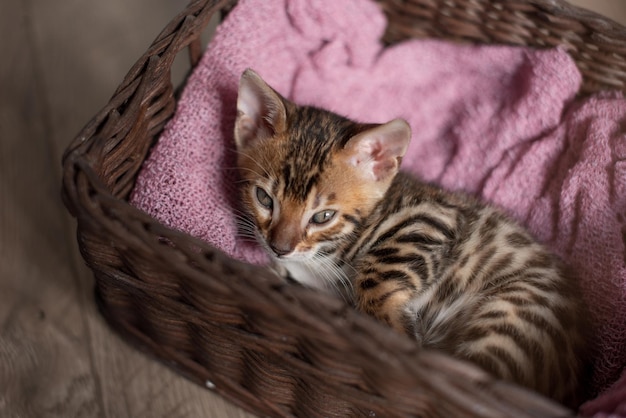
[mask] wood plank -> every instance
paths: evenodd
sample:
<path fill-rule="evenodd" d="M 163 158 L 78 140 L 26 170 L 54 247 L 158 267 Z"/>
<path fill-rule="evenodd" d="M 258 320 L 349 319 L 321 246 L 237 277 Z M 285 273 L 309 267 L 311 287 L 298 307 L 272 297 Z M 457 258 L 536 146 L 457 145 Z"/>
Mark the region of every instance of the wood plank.
<path fill-rule="evenodd" d="M 108 98 L 136 59 L 145 51 L 152 40 L 171 18 L 186 5 L 186 0 L 137 0 L 130 2 L 123 0 L 111 0 L 106 2 L 75 0 L 52 2 L 45 0 L 31 0 L 36 42 L 42 64 L 50 117 L 51 144 L 57 162 L 69 141 Z M 251 416 L 209 391 L 175 374 L 169 369 L 127 345 L 109 329 L 97 312 L 93 299 L 91 274 L 83 265 L 74 238 L 75 222 L 66 215 L 66 233 L 71 239 L 72 262 L 77 275 L 87 328 L 92 362 L 101 401 L 103 415 L 107 417 L 247 417 Z"/>
<path fill-rule="evenodd" d="M 170 18 L 186 5 L 186 0 L 115 0 L 104 2 L 92 0 L 27 0 L 0 2 L 0 51 L 3 61 L 0 71 L 0 301 L 0 404 L 0 417 L 93 417 L 246 417 L 251 416 L 208 391 L 191 383 L 125 344 L 104 323 L 93 305 L 91 273 L 83 266 L 74 238 L 74 223 L 62 208 L 58 194 L 60 182 L 60 156 L 67 143 L 109 97 L 126 72 Z M 614 18 L 626 24 L 626 14 L 621 0 L 592 1 L 581 0 L 573 3 L 607 12 Z"/>
<path fill-rule="evenodd" d="M 243 418 L 252 416 L 233 406 L 222 398 L 203 388 L 188 381 L 177 375 L 156 361 L 129 347 L 99 322 L 99 318 L 94 317 L 90 322 L 91 333 L 93 337 L 94 357 L 101 381 L 106 417 L 127 417 L 149 418 L 190 417 Z"/>
<path fill-rule="evenodd" d="M 626 25 L 626 3 L 622 0 L 568 0 L 568 2 L 574 5 L 591 10 L 604 15 L 623 25 Z"/>
<path fill-rule="evenodd" d="M 43 93 L 29 30 L 31 23 L 23 2 L 1 2 L 0 7 L 0 31 L 3 41 L 0 47 L 3 64 L 0 68 L 0 195 L 0 385 L 0 417 L 97 416 L 100 410 L 87 341 L 87 334 L 73 268 L 67 261 L 71 256 L 66 237 L 66 228 L 60 200 L 58 178 L 50 174 L 59 172 L 57 160 L 52 157 L 47 110 L 40 100 Z"/>

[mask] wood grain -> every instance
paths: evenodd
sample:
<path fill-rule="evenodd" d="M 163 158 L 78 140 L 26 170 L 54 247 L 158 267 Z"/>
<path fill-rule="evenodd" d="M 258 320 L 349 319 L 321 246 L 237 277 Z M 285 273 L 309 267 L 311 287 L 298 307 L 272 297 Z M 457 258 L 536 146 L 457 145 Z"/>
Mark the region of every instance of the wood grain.
<path fill-rule="evenodd" d="M 247 417 L 251 416 L 208 391 L 191 383 L 128 345 L 109 329 L 96 310 L 93 299 L 91 274 L 84 266 L 76 246 L 73 221 L 67 214 L 59 199 L 61 153 L 73 136 L 108 99 L 126 72 L 173 15 L 184 7 L 186 0 L 107 0 L 15 0 L 0 2 L 0 57 L 0 215 L 0 417 Z M 603 12 L 626 24 L 626 8 L 621 0 L 575 0 L 576 4 Z"/>
<path fill-rule="evenodd" d="M 58 178 L 59 171 L 49 133 L 49 111 L 40 98 L 45 95 L 29 30 L 31 22 L 23 3 L 8 4 L 4 1 L 0 7 L 0 27 L 3 33 L 3 64 L 0 68 L 1 92 L 4 97 L 0 104 L 0 229 L 0 388 L 0 416 L 96 416 L 99 411 L 82 308 L 72 266 L 67 260 L 71 258 L 65 224 L 65 214 L 60 204 Z"/>
<path fill-rule="evenodd" d="M 91 273 L 84 267 L 76 245 L 74 220 L 70 218 L 60 200 L 61 154 L 74 135 L 108 99 L 126 72 L 172 16 L 185 6 L 185 0 L 145 0 L 130 2 L 119 0 L 104 2 L 69 0 L 58 1 L 30 0 L 0 3 L 0 32 L 4 41 L 1 50 L 4 62 L 0 67 L 0 385 L 0 417 L 251 417 L 211 392 L 188 381 L 125 343 L 104 324 L 94 304 Z"/>
<path fill-rule="evenodd" d="M 604 15 L 623 25 L 626 25 L 626 3 L 622 0 L 567 0 L 573 5 L 595 11 Z"/>

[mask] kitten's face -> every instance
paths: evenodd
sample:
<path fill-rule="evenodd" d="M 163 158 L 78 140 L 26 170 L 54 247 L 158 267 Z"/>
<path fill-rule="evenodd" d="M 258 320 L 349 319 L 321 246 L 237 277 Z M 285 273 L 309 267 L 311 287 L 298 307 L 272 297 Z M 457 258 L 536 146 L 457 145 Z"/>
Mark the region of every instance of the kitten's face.
<path fill-rule="evenodd" d="M 261 242 L 271 254 L 281 259 L 292 260 L 312 259 L 317 254 L 330 254 L 342 247 L 360 222 L 380 200 L 384 191 L 374 183 L 361 181 L 358 172 L 339 155 L 331 155 L 320 175 L 304 173 L 305 168 L 288 160 L 290 138 L 285 135 L 260 142 L 255 146 L 239 153 L 239 166 L 244 182 L 242 197 L 244 208 L 252 216 Z M 288 180 L 284 174 L 293 167 L 300 172 L 294 174 L 311 181 L 306 193 L 294 193 L 294 189 L 298 187 L 296 179 Z"/>
<path fill-rule="evenodd" d="M 312 260 L 317 256 L 333 254 L 353 238 L 353 233 L 383 197 L 395 175 L 410 138 L 410 130 L 405 121 L 396 120 L 383 125 L 363 125 L 324 110 L 297 106 L 285 99 L 272 89 L 254 72 L 247 70 L 241 77 L 238 100 L 238 113 L 235 129 L 239 171 L 242 178 L 242 200 L 245 211 L 250 215 L 255 226 L 257 237 L 270 254 L 282 261 L 293 262 Z"/>

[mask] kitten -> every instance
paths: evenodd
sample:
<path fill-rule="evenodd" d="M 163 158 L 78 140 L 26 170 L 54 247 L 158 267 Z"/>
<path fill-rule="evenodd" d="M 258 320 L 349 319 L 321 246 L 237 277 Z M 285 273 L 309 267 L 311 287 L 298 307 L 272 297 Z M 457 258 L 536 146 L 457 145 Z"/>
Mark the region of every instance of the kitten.
<path fill-rule="evenodd" d="M 242 186 L 242 201 L 258 239 L 272 257 L 281 272 L 306 285 L 347 296 L 357 308 L 417 340 L 424 347 L 442 350 L 460 359 L 470 360 L 498 377 L 514 381 L 564 403 L 574 404 L 583 366 L 582 355 L 585 340 L 583 308 L 574 283 L 557 258 L 501 212 L 474 199 L 427 185 L 398 170 L 412 133 L 406 121 L 397 119 L 382 125 L 356 123 L 326 110 L 296 105 L 282 97 L 251 70 L 246 70 L 240 80 L 235 135 Z"/>

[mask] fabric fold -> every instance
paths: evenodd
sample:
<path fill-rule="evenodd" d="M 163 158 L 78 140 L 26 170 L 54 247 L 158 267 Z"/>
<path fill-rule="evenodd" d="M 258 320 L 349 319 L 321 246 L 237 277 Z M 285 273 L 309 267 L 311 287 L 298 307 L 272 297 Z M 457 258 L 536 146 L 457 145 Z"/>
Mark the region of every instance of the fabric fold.
<path fill-rule="evenodd" d="M 250 66 L 282 94 L 299 103 L 323 107 L 364 122 L 384 122 L 402 116 L 412 127 L 413 137 L 402 168 L 446 188 L 475 194 L 506 210 L 566 260 L 580 278 L 594 326 L 595 373 L 589 387 L 592 394 L 605 389 L 618 379 L 626 364 L 626 100 L 618 93 L 602 93 L 583 100 L 575 99 L 582 79 L 572 59 L 561 49 L 539 50 L 512 47 L 459 45 L 436 40 L 410 40 L 385 49 L 379 40 L 386 26 L 383 12 L 371 0 L 241 0 L 220 26 L 197 68 L 189 79 L 174 116 L 146 160 L 132 194 L 131 203 L 171 227 L 207 241 L 233 257 L 252 263 L 264 263 L 267 257 L 237 229 L 238 216 L 233 128 L 239 75 Z M 586 411 L 601 411 L 590 407 Z"/>

